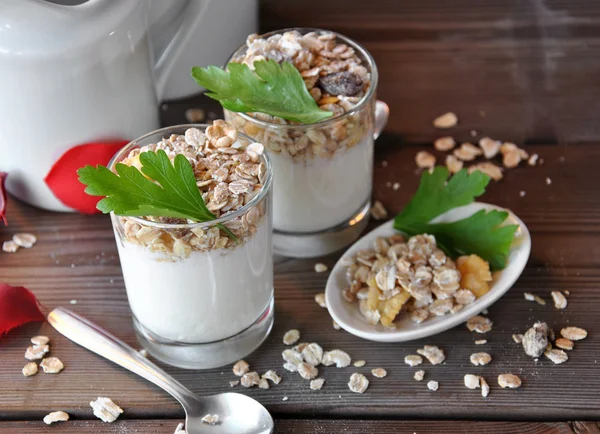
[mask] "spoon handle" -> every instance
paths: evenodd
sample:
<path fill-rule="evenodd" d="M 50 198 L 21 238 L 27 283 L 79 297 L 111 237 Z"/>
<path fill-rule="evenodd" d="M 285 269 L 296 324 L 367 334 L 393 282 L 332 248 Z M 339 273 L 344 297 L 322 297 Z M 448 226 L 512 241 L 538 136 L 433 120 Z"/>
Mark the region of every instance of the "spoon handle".
<path fill-rule="evenodd" d="M 58 307 L 49 313 L 48 318 L 49 323 L 59 332 L 70 340 L 99 355 L 150 381 L 167 392 L 180 402 L 184 409 L 192 408 L 197 400 L 192 392 L 138 352 L 128 345 L 88 320 L 64 308 Z"/>

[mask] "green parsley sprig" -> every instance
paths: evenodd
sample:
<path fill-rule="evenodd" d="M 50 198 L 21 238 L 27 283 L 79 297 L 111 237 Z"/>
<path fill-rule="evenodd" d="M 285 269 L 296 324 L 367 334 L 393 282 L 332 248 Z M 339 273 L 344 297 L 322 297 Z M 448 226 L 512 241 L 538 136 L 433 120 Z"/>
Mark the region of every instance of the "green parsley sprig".
<path fill-rule="evenodd" d="M 473 202 L 475 198 L 483 194 L 490 180 L 488 176 L 479 171 L 468 174 L 464 168 L 449 179 L 449 171 L 444 167 L 437 167 L 430 173 L 424 171 L 417 191 L 403 211 L 395 217 L 394 228 L 411 236 L 425 233 L 434 235 L 439 246 L 452 257 L 468 254 L 476 254 L 488 262 L 493 270 L 503 269 L 506 265 L 509 251 L 518 225 L 507 225 L 503 224 L 508 216 L 508 212 L 495 210 L 487 211 L 481 210 L 464 219 L 449 223 L 430 223 L 434 218 L 456 207 L 467 205 Z"/>
<path fill-rule="evenodd" d="M 254 72 L 245 64 L 230 62 L 225 69 L 214 66 L 192 68 L 192 75 L 198 84 L 208 90 L 206 95 L 220 102 L 223 107 L 233 112 L 260 112 L 292 121 L 307 124 L 319 122 L 332 116 L 332 112 L 321 110 L 308 91 L 302 77 L 296 68 L 289 62 L 278 63 L 272 60 L 261 60 L 254 62 Z"/>
<path fill-rule="evenodd" d="M 78 170 L 79 181 L 86 186 L 85 193 L 95 196 L 106 196 L 96 204 L 98 209 L 104 213 L 114 212 L 118 216 L 148 216 L 181 218 L 199 222 L 205 222 L 213 220 L 217 217 L 207 208 L 197 186 L 192 166 L 183 155 L 176 155 L 173 165 L 162 149 L 155 153 L 150 151 L 140 153 L 141 172 L 135 167 L 119 163 L 115 165 L 116 174 L 102 164 L 95 167 L 89 165 Z M 224 225 L 216 225 L 236 242 L 238 238 Z"/>

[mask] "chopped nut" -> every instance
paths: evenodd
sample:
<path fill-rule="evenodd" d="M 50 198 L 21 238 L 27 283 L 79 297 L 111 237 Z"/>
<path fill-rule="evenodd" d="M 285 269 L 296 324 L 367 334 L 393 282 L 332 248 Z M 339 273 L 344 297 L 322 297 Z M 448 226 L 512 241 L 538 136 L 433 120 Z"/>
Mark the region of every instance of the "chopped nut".
<path fill-rule="evenodd" d="M 548 348 L 544 353 L 545 356 L 549 359 L 555 364 L 560 364 L 565 362 L 568 360 L 568 356 L 566 352 L 561 349 L 554 349 Z"/>
<path fill-rule="evenodd" d="M 484 317 L 480 315 L 478 315 L 469 319 L 466 324 L 466 325 L 470 332 L 474 331 L 478 333 L 485 333 L 489 332 L 492 328 L 493 322 L 488 318 Z"/>
<path fill-rule="evenodd" d="M 334 329 L 337 330 L 341 330 L 341 326 L 334 320 L 332 320 L 332 324 Z"/>
<path fill-rule="evenodd" d="M 327 307 L 325 299 L 325 294 L 323 293 L 319 293 L 314 296 L 315 301 L 320 307 L 325 308 Z"/>
<path fill-rule="evenodd" d="M 326 379 L 318 378 L 310 381 L 310 389 L 313 390 L 321 390 L 324 384 L 325 380 Z"/>
<path fill-rule="evenodd" d="M 45 345 L 49 343 L 49 339 L 47 336 L 43 336 L 39 335 L 41 336 L 36 336 L 31 338 L 31 342 L 35 345 L 37 346 L 41 345 Z"/>
<path fill-rule="evenodd" d="M 487 340 L 483 339 L 479 340 L 474 341 L 475 345 L 483 345 L 487 343 Z"/>
<path fill-rule="evenodd" d="M 546 305 L 546 301 L 542 298 L 537 295 L 533 294 L 529 292 L 525 292 L 524 294 L 524 298 L 528 301 L 533 301 L 541 305 Z"/>
<path fill-rule="evenodd" d="M 22 370 L 22 374 L 26 377 L 32 376 L 38 373 L 38 365 L 34 362 L 29 362 L 24 366 Z"/>
<path fill-rule="evenodd" d="M 246 388 L 250 388 L 254 386 L 259 384 L 260 378 L 257 372 L 253 371 L 251 372 L 246 373 L 242 376 L 240 381 L 242 386 Z"/>
<path fill-rule="evenodd" d="M 416 371 L 413 378 L 417 381 L 421 381 L 424 379 L 425 371 L 421 370 L 417 371 Z"/>
<path fill-rule="evenodd" d="M 56 411 L 50 413 L 43 418 L 43 422 L 48 425 L 49 425 L 56 422 L 64 422 L 69 420 L 69 416 L 66 412 L 62 411 Z"/>
<path fill-rule="evenodd" d="M 13 240 L 8 240 L 10 241 L 4 241 L 3 244 L 2 248 L 4 252 L 10 253 L 14 253 L 18 251 L 19 247 Z"/>
<path fill-rule="evenodd" d="M 436 365 L 441 363 L 445 360 L 445 356 L 443 350 L 436 346 L 425 345 L 423 349 L 417 349 L 417 353 L 427 358 L 432 365 Z"/>
<path fill-rule="evenodd" d="M 451 128 L 457 125 L 458 121 L 458 118 L 456 114 L 452 112 L 448 112 L 439 116 L 433 120 L 433 127 L 443 129 Z"/>
<path fill-rule="evenodd" d="M 413 367 L 422 364 L 423 360 L 421 356 L 417 355 L 409 355 L 405 357 L 404 362 L 410 366 Z"/>
<path fill-rule="evenodd" d="M 291 329 L 284 334 L 283 339 L 283 343 L 286 345 L 292 345 L 296 343 L 300 338 L 300 332 L 296 329 Z"/>
<path fill-rule="evenodd" d="M 443 151 L 443 152 L 452 150 L 456 144 L 455 140 L 450 136 L 445 136 L 447 137 L 442 137 L 435 140 L 434 145 L 435 149 L 439 151 Z"/>
<path fill-rule="evenodd" d="M 323 356 L 323 350 L 321 346 L 316 343 L 310 343 L 303 349 L 301 353 L 305 362 L 313 366 L 317 366 L 321 363 Z"/>
<path fill-rule="evenodd" d="M 219 418 L 218 414 L 207 414 L 201 419 L 202 423 L 210 425 L 214 425 L 218 424 L 219 420 Z"/>
<path fill-rule="evenodd" d="M 462 160 L 460 160 L 453 155 L 451 154 L 450 154 L 446 156 L 446 166 L 450 173 L 454 174 L 458 172 L 463 168 L 464 164 Z"/>
<path fill-rule="evenodd" d="M 58 358 L 54 357 L 48 357 L 43 359 L 40 365 L 43 369 L 44 373 L 55 374 L 60 373 L 64 369 L 64 365 Z"/>
<path fill-rule="evenodd" d="M 371 370 L 372 375 L 378 378 L 383 378 L 387 376 L 387 372 L 385 369 L 381 368 L 376 368 Z"/>
<path fill-rule="evenodd" d="M 498 384 L 503 388 L 517 388 L 521 386 L 521 381 L 519 377 L 515 375 L 508 373 L 506 374 L 500 374 L 498 377 Z"/>
<path fill-rule="evenodd" d="M 540 357 L 544 352 L 548 344 L 549 329 L 546 323 L 542 322 L 537 322 L 523 335 L 522 344 L 526 354 L 535 358 Z"/>
<path fill-rule="evenodd" d="M 326 366 L 330 366 L 335 364 L 337 368 L 344 368 L 350 365 L 351 359 L 349 355 L 345 351 L 334 349 L 336 350 L 329 351 L 324 353 L 321 363 Z"/>
<path fill-rule="evenodd" d="M 513 334 L 512 337 L 513 341 L 518 344 L 522 343 L 523 337 L 524 337 L 523 334 Z"/>
<path fill-rule="evenodd" d="M 321 263 L 317 263 L 314 267 L 315 272 L 320 273 L 325 272 L 329 269 L 328 268 L 325 264 Z"/>
<path fill-rule="evenodd" d="M 432 391 L 437 391 L 439 387 L 439 383 L 436 381 L 429 381 L 427 384 L 428 389 Z"/>
<path fill-rule="evenodd" d="M 491 362 L 491 357 L 488 353 L 482 352 L 478 353 L 474 353 L 470 356 L 470 360 L 473 365 L 486 365 Z"/>
<path fill-rule="evenodd" d="M 318 376 L 318 369 L 314 366 L 306 362 L 301 362 L 298 366 L 298 372 L 303 379 L 309 380 L 314 378 Z"/>
<path fill-rule="evenodd" d="M 469 173 L 473 173 L 473 172 L 478 170 L 487 175 L 494 180 L 499 181 L 503 179 L 502 169 L 496 165 L 492 163 L 488 162 L 482 162 L 473 165 L 469 167 Z"/>
<path fill-rule="evenodd" d="M 574 346 L 574 342 L 570 340 L 565 338 L 557 338 L 555 342 L 553 343 L 559 348 L 565 350 L 572 350 Z"/>
<path fill-rule="evenodd" d="M 33 361 L 34 360 L 39 360 L 43 358 L 50 350 L 49 346 L 47 345 L 35 345 L 27 348 L 25 355 L 25 359 Z"/>
<path fill-rule="evenodd" d="M 104 422 L 107 423 L 111 423 L 115 421 L 123 412 L 121 408 L 110 399 L 105 397 L 98 397 L 95 401 L 91 401 L 90 404 L 93 410 L 93 414 Z"/>
<path fill-rule="evenodd" d="M 34 246 L 32 245 L 35 245 L 37 241 L 37 237 L 35 235 L 28 233 L 18 233 L 13 236 L 13 240 L 19 247 L 26 248 L 30 248 Z"/>
<path fill-rule="evenodd" d="M 240 384 L 240 381 L 238 380 L 231 380 L 233 381 L 229 381 L 229 383 L 230 387 L 234 387 Z"/>
<path fill-rule="evenodd" d="M 466 374 L 464 377 L 464 383 L 467 388 L 471 389 L 475 389 L 480 387 L 480 377 L 472 374 Z"/>
<path fill-rule="evenodd" d="M 495 157 L 499 151 L 501 145 L 500 141 L 494 140 L 488 137 L 485 137 L 479 140 L 479 145 L 481 148 L 486 159 L 490 159 Z"/>
<path fill-rule="evenodd" d="M 361 367 L 365 366 L 366 362 L 365 360 L 357 360 L 359 361 L 355 361 L 353 364 L 354 367 Z"/>
<path fill-rule="evenodd" d="M 236 376 L 240 377 L 249 372 L 249 364 L 245 361 L 243 360 L 239 360 L 241 361 L 236 362 L 233 367 L 233 372 Z"/>
<path fill-rule="evenodd" d="M 372 217 L 376 220 L 382 220 L 387 218 L 388 216 L 388 212 L 380 201 L 376 200 L 373 204 L 370 211 Z"/>
<path fill-rule="evenodd" d="M 357 373 L 353 373 L 350 378 L 348 385 L 349 389 L 353 392 L 358 393 L 364 393 L 369 385 L 369 381 L 363 374 Z"/>
<path fill-rule="evenodd" d="M 567 327 L 562 329 L 560 333 L 562 337 L 563 337 L 572 341 L 576 341 L 581 340 L 587 337 L 587 331 L 581 328 L 575 327 Z"/>
<path fill-rule="evenodd" d="M 276 372 L 272 370 L 269 370 L 262 375 L 262 378 L 265 379 L 272 381 L 274 384 L 278 385 L 281 381 L 281 377 L 278 376 Z"/>
<path fill-rule="evenodd" d="M 484 378 L 483 377 L 479 377 L 481 389 L 482 389 L 482 395 L 484 398 L 488 396 L 490 391 L 490 388 L 488 384 Z"/>
<path fill-rule="evenodd" d="M 416 163 L 419 168 L 431 168 L 435 165 L 436 159 L 433 155 L 426 151 L 421 151 L 416 154 L 415 159 Z"/>
<path fill-rule="evenodd" d="M 565 309 L 567 306 L 567 300 L 565 296 L 559 291 L 552 291 L 551 294 L 552 297 L 554 302 L 555 308 L 560 309 Z"/>
<path fill-rule="evenodd" d="M 269 389 L 269 384 L 267 380 L 263 378 L 261 378 L 258 383 L 258 387 L 261 389 Z"/>

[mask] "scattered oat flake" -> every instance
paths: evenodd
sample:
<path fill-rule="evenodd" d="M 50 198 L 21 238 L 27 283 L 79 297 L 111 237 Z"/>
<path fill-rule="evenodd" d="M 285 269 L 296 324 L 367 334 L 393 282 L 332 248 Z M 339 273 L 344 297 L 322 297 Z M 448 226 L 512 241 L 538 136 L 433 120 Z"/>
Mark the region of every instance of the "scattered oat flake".
<path fill-rule="evenodd" d="M 513 341 L 518 344 L 522 343 L 523 337 L 524 337 L 523 334 L 513 334 L 512 337 Z"/>
<path fill-rule="evenodd" d="M 533 154 L 529 157 L 528 161 L 528 165 L 531 166 L 535 166 L 537 163 L 539 156 L 538 154 Z"/>
<path fill-rule="evenodd" d="M 78 301 L 76 299 L 72 299 L 71 301 L 70 299 L 70 304 L 73 305 L 77 304 Z"/>
<path fill-rule="evenodd" d="M 422 364 L 423 360 L 421 356 L 417 355 L 409 355 L 405 357 L 404 362 L 410 366 L 413 367 Z"/>
<path fill-rule="evenodd" d="M 341 350 L 336 349 L 324 353 L 321 363 L 326 366 L 330 366 L 335 364 L 337 368 L 344 368 L 350 365 L 351 359 L 349 355 L 345 352 Z"/>
<path fill-rule="evenodd" d="M 434 142 L 434 146 L 436 150 L 446 152 L 444 151 L 449 151 L 453 149 L 455 147 L 456 143 L 453 137 L 449 136 L 445 136 L 447 137 L 441 137 L 435 140 Z"/>
<path fill-rule="evenodd" d="M 388 212 L 380 201 L 376 200 L 373 204 L 370 211 L 372 217 L 376 220 L 382 220 L 387 218 L 388 216 Z"/>
<path fill-rule="evenodd" d="M 353 364 L 354 367 L 362 367 L 366 365 L 366 361 L 364 360 L 357 360 L 359 361 L 355 361 Z"/>
<path fill-rule="evenodd" d="M 261 389 L 269 389 L 269 384 L 267 380 L 263 378 L 261 378 L 258 383 L 258 387 Z"/>
<path fill-rule="evenodd" d="M 35 345 L 27 348 L 25 355 L 25 359 L 33 361 L 34 360 L 39 360 L 43 358 L 45 354 L 47 354 L 50 350 L 49 346 L 47 345 Z"/>
<path fill-rule="evenodd" d="M 546 177 L 546 183 L 547 185 L 551 185 L 552 184 L 552 180 L 548 177 Z"/>
<path fill-rule="evenodd" d="M 321 390 L 324 384 L 325 380 L 326 379 L 318 378 L 310 381 L 310 389 L 313 390 Z"/>
<path fill-rule="evenodd" d="M 427 358 L 432 365 L 437 365 L 441 363 L 445 360 L 445 356 L 443 350 L 436 346 L 425 345 L 423 349 L 417 349 L 417 353 Z"/>
<path fill-rule="evenodd" d="M 24 366 L 22 370 L 22 374 L 26 377 L 32 376 L 38 373 L 38 365 L 34 362 L 29 362 Z"/>
<path fill-rule="evenodd" d="M 286 345 L 292 345 L 296 343 L 300 338 L 300 334 L 299 330 L 295 329 L 291 329 L 284 334 L 283 339 L 283 343 Z"/>
<path fill-rule="evenodd" d="M 242 360 L 236 362 L 233 367 L 233 372 L 236 376 L 240 377 L 249 372 L 249 365 L 246 361 Z"/>
<path fill-rule="evenodd" d="M 43 422 L 48 425 L 49 425 L 56 422 L 64 422 L 69 420 L 69 414 L 63 411 L 56 411 L 50 413 L 43 418 Z"/>
<path fill-rule="evenodd" d="M 316 378 L 318 375 L 318 369 L 314 366 L 306 362 L 301 362 L 298 366 L 298 372 L 303 379 L 310 380 Z"/>
<path fill-rule="evenodd" d="M 524 292 L 524 296 L 525 300 L 529 301 L 533 301 L 541 305 L 546 305 L 546 301 L 542 298 L 540 296 L 533 294 L 529 292 Z"/>
<path fill-rule="evenodd" d="M 259 384 L 260 378 L 257 372 L 253 371 L 254 372 L 249 372 L 244 374 L 241 378 L 240 382 L 242 386 L 246 388 L 250 388 Z"/>
<path fill-rule="evenodd" d="M 483 345 L 487 343 L 487 340 L 483 339 L 479 340 L 474 341 L 475 345 Z"/>
<path fill-rule="evenodd" d="M 526 193 L 525 191 L 520 191 L 520 194 L 519 192 L 520 197 L 525 197 Z"/>
<path fill-rule="evenodd" d="M 58 358 L 54 357 L 48 357 L 43 359 L 40 365 L 45 373 L 51 374 L 55 374 L 59 373 L 64 369 L 64 365 Z"/>
<path fill-rule="evenodd" d="M 321 363 L 323 356 L 323 349 L 319 344 L 315 343 L 310 343 L 302 349 L 301 354 L 305 362 L 313 366 L 317 366 Z"/>
<path fill-rule="evenodd" d="M 44 345 L 48 344 L 50 340 L 48 340 L 50 339 L 46 336 L 39 335 L 41 336 L 36 336 L 31 338 L 31 342 L 35 345 Z"/>
<path fill-rule="evenodd" d="M 418 370 L 420 371 L 416 371 L 413 378 L 417 381 L 421 381 L 424 379 L 425 371 L 423 370 Z"/>
<path fill-rule="evenodd" d="M 581 340 L 587 337 L 587 331 L 581 328 L 577 327 L 567 327 L 562 329 L 560 333 L 562 337 L 563 337 L 572 341 L 576 341 Z"/>
<path fill-rule="evenodd" d="M 218 424 L 219 420 L 219 418 L 218 414 L 207 414 L 201 419 L 202 423 L 210 425 L 214 425 Z"/>
<path fill-rule="evenodd" d="M 286 396 L 285 395 L 282 399 L 282 401 L 287 401 L 289 398 Z"/>
<path fill-rule="evenodd" d="M 329 269 L 328 268 L 325 264 L 321 263 L 316 263 L 314 267 L 315 272 L 320 273 L 325 272 Z"/>
<path fill-rule="evenodd" d="M 471 318 L 467 321 L 466 325 L 469 331 L 474 331 L 478 333 L 485 333 L 489 332 L 492 328 L 493 322 L 488 318 L 484 317 L 480 315 L 478 315 Z"/>
<path fill-rule="evenodd" d="M 18 251 L 19 247 L 14 241 L 10 240 L 8 241 L 4 241 L 2 247 L 3 251 L 9 253 L 14 253 Z"/>
<path fill-rule="evenodd" d="M 464 384 L 467 388 L 471 389 L 475 389 L 480 387 L 480 377 L 472 374 L 466 374 L 464 377 Z"/>
<path fill-rule="evenodd" d="M 371 370 L 372 375 L 378 378 L 383 378 L 387 376 L 387 371 L 383 368 L 376 368 Z"/>
<path fill-rule="evenodd" d="M 446 156 L 445 164 L 449 172 L 453 174 L 456 173 L 462 169 L 464 165 L 463 161 L 458 159 L 458 158 L 451 154 L 450 154 Z"/>
<path fill-rule="evenodd" d="M 361 394 L 365 392 L 369 385 L 369 381 L 363 374 L 357 373 L 353 373 L 350 378 L 348 385 L 349 389 L 353 392 L 357 393 L 361 393 Z"/>
<path fill-rule="evenodd" d="M 555 346 L 561 349 L 566 350 L 572 350 L 574 346 L 574 342 L 570 340 L 565 338 L 557 338 L 554 343 Z"/>
<path fill-rule="evenodd" d="M 240 384 L 240 381 L 238 380 L 231 380 L 233 381 L 229 381 L 229 383 L 230 387 L 234 387 Z"/>
<path fill-rule="evenodd" d="M 484 352 L 480 352 L 478 353 L 474 353 L 470 356 L 470 360 L 473 365 L 480 366 L 486 365 L 490 363 L 492 359 L 490 355 L 488 353 Z"/>
<path fill-rule="evenodd" d="M 480 384 L 482 391 L 482 395 L 484 398 L 488 396 L 490 391 L 490 388 L 488 384 L 484 378 L 483 377 L 479 377 Z"/>
<path fill-rule="evenodd" d="M 520 387 L 522 383 L 520 378 L 518 376 L 508 373 L 506 374 L 500 374 L 498 377 L 498 384 L 503 388 L 516 388 Z"/>
<path fill-rule="evenodd" d="M 319 293 L 314 296 L 315 303 L 316 302 L 320 307 L 325 308 L 327 307 L 325 299 L 325 294 L 323 293 Z"/>
<path fill-rule="evenodd" d="M 568 360 L 568 356 L 566 352 L 561 349 L 554 349 L 548 348 L 544 353 L 545 356 L 549 359 L 555 364 L 560 364 L 565 362 Z"/>
<path fill-rule="evenodd" d="M 26 248 L 30 248 L 34 246 L 32 245 L 35 245 L 37 241 L 37 237 L 35 235 L 28 233 L 18 233 L 13 236 L 13 240 L 19 247 Z"/>
<path fill-rule="evenodd" d="M 98 397 L 95 401 L 91 401 L 90 404 L 93 410 L 93 414 L 104 422 L 109 423 L 114 422 L 123 412 L 123 410 L 109 398 L 103 397 Z"/>
<path fill-rule="evenodd" d="M 503 179 L 502 169 L 496 165 L 492 163 L 488 162 L 482 162 L 473 165 L 469 167 L 468 172 L 471 173 L 478 170 L 487 175 L 495 181 L 499 181 Z"/>
<path fill-rule="evenodd" d="M 393 182 L 392 189 L 395 191 L 397 191 L 400 187 L 401 186 L 400 183 L 396 182 L 394 184 Z"/>
<path fill-rule="evenodd" d="M 554 302 L 555 308 L 560 309 L 565 309 L 567 306 L 567 300 L 564 294 L 559 291 L 552 291 L 551 294 L 552 297 Z"/>
<path fill-rule="evenodd" d="M 415 159 L 416 164 L 420 168 L 431 168 L 435 166 L 436 158 L 430 153 L 426 151 L 421 151 L 416 154 Z"/>
<path fill-rule="evenodd" d="M 443 129 L 451 128 L 457 125 L 458 121 L 458 118 L 456 114 L 452 112 L 448 112 L 439 116 L 433 120 L 433 127 Z"/>
<path fill-rule="evenodd" d="M 434 380 L 430 381 L 427 384 L 428 389 L 432 391 L 437 391 L 439 388 L 439 383 L 436 381 L 432 381 Z"/>
<path fill-rule="evenodd" d="M 272 370 L 269 370 L 262 375 L 262 378 L 272 381 L 274 384 L 278 385 L 281 381 L 281 377 L 278 376 L 276 372 Z"/>
<path fill-rule="evenodd" d="M 488 137 L 483 137 L 485 138 L 480 139 L 478 143 L 483 152 L 485 158 L 488 159 L 494 158 L 498 153 L 500 149 L 500 145 L 501 145 L 500 141 L 494 140 Z"/>
<path fill-rule="evenodd" d="M 341 330 L 341 326 L 334 320 L 333 319 L 332 324 L 334 329 L 337 330 Z"/>

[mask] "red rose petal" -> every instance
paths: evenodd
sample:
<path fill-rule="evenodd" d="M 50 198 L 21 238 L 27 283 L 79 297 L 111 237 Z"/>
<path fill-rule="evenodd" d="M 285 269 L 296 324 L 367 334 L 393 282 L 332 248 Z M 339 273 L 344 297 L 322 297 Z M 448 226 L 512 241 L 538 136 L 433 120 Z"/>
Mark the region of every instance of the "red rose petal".
<path fill-rule="evenodd" d="M 30 322 L 34 322 L 45 321 L 45 316 L 40 309 L 40 304 L 32 292 L 23 287 L 15 287 L 4 284 L 0 284 L 0 336 L 15 328 Z"/>
<path fill-rule="evenodd" d="M 129 142 L 122 140 L 102 143 L 91 143 L 79 145 L 72 148 L 65 152 L 54 164 L 44 179 L 46 183 L 53 193 L 64 205 L 77 210 L 82 213 L 89 214 L 98 213 L 96 206 L 101 197 L 87 195 L 84 191 L 86 187 L 78 181 L 78 176 L 76 172 L 78 169 L 87 165 L 107 165 L 112 157 Z"/>
<path fill-rule="evenodd" d="M 6 226 L 8 223 L 5 216 L 7 200 L 7 195 L 4 184 L 8 174 L 4 172 L 0 172 L 0 218 Z"/>

